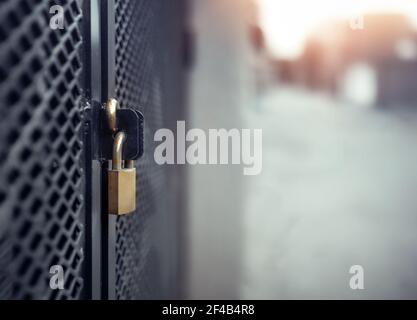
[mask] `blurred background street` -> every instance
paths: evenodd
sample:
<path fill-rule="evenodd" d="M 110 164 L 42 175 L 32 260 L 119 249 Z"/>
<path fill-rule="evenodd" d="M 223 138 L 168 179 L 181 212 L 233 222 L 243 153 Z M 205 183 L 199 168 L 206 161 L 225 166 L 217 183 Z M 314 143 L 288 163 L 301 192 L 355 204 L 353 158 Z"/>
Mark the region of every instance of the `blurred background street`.
<path fill-rule="evenodd" d="M 189 168 L 190 186 L 188 250 L 188 296 L 194 298 L 332 299 L 393 298 L 417 298 L 417 213 L 417 142 L 417 7 L 409 1 L 362 1 L 358 2 L 262 0 L 256 1 L 200 1 L 193 4 L 193 27 L 196 37 L 196 63 L 191 78 L 190 127 L 209 128 L 263 128 L 263 172 L 258 176 L 242 176 L 239 166 L 194 166 Z M 365 290 L 353 290 L 349 287 L 350 269 L 354 264 L 364 267 Z"/>

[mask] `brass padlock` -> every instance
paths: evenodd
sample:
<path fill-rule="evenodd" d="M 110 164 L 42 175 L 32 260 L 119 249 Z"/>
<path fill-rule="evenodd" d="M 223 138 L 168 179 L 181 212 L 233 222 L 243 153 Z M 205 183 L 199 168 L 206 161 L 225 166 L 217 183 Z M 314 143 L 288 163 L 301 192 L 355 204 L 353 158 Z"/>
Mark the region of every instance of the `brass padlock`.
<path fill-rule="evenodd" d="M 131 160 L 126 160 L 124 168 L 122 166 L 122 153 L 123 145 L 126 139 L 124 132 L 118 132 L 114 138 L 112 160 L 112 169 L 108 169 L 108 206 L 109 214 L 118 215 L 123 215 L 135 211 L 136 207 L 136 170 L 134 166 L 134 162 Z"/>

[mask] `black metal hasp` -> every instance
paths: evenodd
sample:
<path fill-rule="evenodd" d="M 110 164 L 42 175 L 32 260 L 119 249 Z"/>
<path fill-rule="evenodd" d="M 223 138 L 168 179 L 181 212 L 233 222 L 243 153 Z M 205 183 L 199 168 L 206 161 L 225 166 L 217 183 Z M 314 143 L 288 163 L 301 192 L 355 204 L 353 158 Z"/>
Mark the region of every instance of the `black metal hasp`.
<path fill-rule="evenodd" d="M 100 139 L 101 147 L 101 157 L 108 160 L 112 158 L 114 136 L 120 131 L 124 132 L 126 139 L 123 149 L 123 159 L 130 160 L 137 160 L 144 154 L 144 118 L 141 112 L 130 108 L 118 108 L 118 102 L 114 99 L 110 99 L 102 109 L 101 112 L 102 138 Z"/>

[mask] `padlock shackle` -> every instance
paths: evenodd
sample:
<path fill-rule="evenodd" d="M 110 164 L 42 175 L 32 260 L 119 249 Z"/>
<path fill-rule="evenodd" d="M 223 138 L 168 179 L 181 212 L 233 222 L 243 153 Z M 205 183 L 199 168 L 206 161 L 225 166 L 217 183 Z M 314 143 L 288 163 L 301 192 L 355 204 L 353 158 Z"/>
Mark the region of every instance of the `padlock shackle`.
<path fill-rule="evenodd" d="M 117 130 L 117 119 L 116 114 L 118 106 L 118 101 L 112 98 L 108 100 L 105 106 L 105 107 L 107 122 L 109 128 L 112 132 L 116 132 Z"/>
<path fill-rule="evenodd" d="M 113 144 L 112 163 L 112 169 L 115 170 L 121 170 L 122 168 L 122 157 L 123 145 L 126 139 L 126 135 L 122 132 L 118 132 L 115 137 L 114 140 Z"/>

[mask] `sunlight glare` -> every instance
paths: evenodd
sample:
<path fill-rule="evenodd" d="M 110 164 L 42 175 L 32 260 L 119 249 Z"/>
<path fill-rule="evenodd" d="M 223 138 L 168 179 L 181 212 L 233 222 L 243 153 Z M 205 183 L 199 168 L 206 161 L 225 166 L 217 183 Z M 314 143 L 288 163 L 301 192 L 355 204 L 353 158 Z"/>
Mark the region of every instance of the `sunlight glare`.
<path fill-rule="evenodd" d="M 413 22 L 417 23 L 417 5 L 415 1 L 405 0 L 352 0 L 348 1 L 326 0 L 258 0 L 261 27 L 264 29 L 267 43 L 273 54 L 289 58 L 298 56 L 302 51 L 304 42 L 310 32 L 322 22 L 331 19 L 347 19 L 347 24 L 349 19 L 368 12 L 396 12 L 408 14 Z"/>

